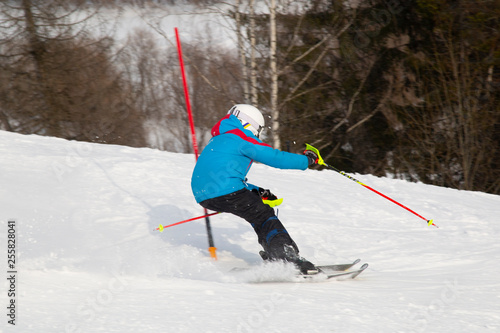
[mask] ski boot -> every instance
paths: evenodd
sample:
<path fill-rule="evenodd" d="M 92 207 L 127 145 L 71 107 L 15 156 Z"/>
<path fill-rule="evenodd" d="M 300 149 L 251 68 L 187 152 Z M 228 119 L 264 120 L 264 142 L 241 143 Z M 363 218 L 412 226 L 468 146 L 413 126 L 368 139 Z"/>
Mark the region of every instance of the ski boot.
<path fill-rule="evenodd" d="M 287 262 L 293 263 L 302 274 L 307 275 L 313 275 L 319 273 L 319 269 L 313 264 L 304 258 L 299 256 L 298 252 L 294 246 L 288 244 L 284 244 L 281 249 L 273 251 L 274 256 L 265 251 L 260 251 L 259 253 L 261 257 L 264 261 L 274 261 L 281 260 Z"/>

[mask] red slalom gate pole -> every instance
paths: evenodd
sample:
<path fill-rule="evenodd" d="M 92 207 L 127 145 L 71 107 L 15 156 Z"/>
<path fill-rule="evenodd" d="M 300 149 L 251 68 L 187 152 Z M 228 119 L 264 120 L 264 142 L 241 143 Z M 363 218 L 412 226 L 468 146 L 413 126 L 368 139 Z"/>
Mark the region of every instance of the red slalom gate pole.
<path fill-rule="evenodd" d="M 193 118 L 192 111 L 190 103 L 188 87 L 183 59 L 181 44 L 178 31 L 176 27 L 175 30 L 178 51 L 179 61 L 180 65 L 184 91 L 185 98 L 191 132 L 192 142 L 196 160 L 198 159 L 198 149 Z"/>
<path fill-rule="evenodd" d="M 163 232 L 164 229 L 167 228 L 192 221 L 203 218 L 207 218 L 207 217 L 215 215 L 221 213 L 219 212 L 215 212 L 213 213 L 207 214 L 200 216 L 192 218 L 174 223 L 164 226 L 161 223 L 158 228 L 155 229 L 155 231 L 158 231 Z"/>
<path fill-rule="evenodd" d="M 192 142 L 196 160 L 198 159 L 198 147 L 196 137 L 194 124 L 190 102 L 189 98 L 189 94 L 187 82 L 184 65 L 182 53 L 182 49 L 180 40 L 178 30 L 179 29 L 175 28 L 176 39 L 179 59 L 183 83 L 184 92 L 186 103 L 191 132 Z M 213 259 L 217 260 L 216 250 L 213 239 L 209 216 L 207 209 L 204 208 L 207 233 L 208 237 L 209 249 L 208 249 L 210 254 Z"/>

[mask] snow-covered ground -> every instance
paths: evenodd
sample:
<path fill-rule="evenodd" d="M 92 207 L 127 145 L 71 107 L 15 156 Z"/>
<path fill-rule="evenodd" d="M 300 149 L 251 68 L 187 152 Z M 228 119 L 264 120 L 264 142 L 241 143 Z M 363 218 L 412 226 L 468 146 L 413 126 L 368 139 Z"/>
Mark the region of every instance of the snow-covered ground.
<path fill-rule="evenodd" d="M 233 266 L 261 265 L 256 237 L 246 222 L 228 214 L 215 215 L 211 219 L 219 261 L 213 261 L 208 255 L 204 220 L 198 220 L 167 229 L 162 234 L 154 230 L 160 223 L 164 225 L 203 214 L 202 208 L 195 203 L 190 190 L 190 177 L 194 162 L 194 156 L 143 149 L 75 142 L 46 137 L 21 135 L 0 131 L 0 245 L 5 279 L 0 291 L 2 332 L 383 332 L 500 332 L 500 196 L 464 191 L 356 174 L 357 179 L 406 205 L 427 218 L 432 218 L 440 228 L 430 227 L 421 219 L 333 171 L 301 171 L 279 170 L 255 164 L 248 176 L 251 182 L 270 189 L 285 199 L 278 214 L 301 249 L 301 255 L 318 264 L 348 262 L 358 257 L 371 266 L 355 280 L 299 283 L 286 282 L 254 283 L 270 277 L 287 280 L 291 273 L 285 266 L 262 266 L 249 273 L 228 274 Z M 15 327 L 9 324 L 9 272 L 7 256 L 8 220 L 15 221 L 17 258 Z"/>

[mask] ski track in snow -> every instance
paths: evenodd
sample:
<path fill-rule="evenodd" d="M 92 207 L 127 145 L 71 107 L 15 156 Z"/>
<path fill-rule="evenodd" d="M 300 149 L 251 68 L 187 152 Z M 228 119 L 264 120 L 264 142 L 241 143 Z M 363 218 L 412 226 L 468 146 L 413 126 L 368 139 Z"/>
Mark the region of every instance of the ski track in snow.
<path fill-rule="evenodd" d="M 352 176 L 434 221 L 440 228 L 430 227 L 421 219 L 333 171 L 308 171 L 279 170 L 255 163 L 249 175 L 250 182 L 270 189 L 285 200 L 277 213 L 300 247 L 302 255 L 317 264 L 345 263 L 360 258 L 371 266 L 355 280 L 293 283 L 293 271 L 287 265 L 263 265 L 258 254 L 259 247 L 252 229 L 246 222 L 228 214 L 215 215 L 211 220 L 219 261 L 213 261 L 208 257 L 206 232 L 203 219 L 156 232 L 156 227 L 203 214 L 203 209 L 195 202 L 190 189 L 190 175 L 195 162 L 192 155 L 70 141 L 54 138 L 0 132 L 1 173 L 0 178 L 0 224 L 1 254 L 7 276 L 7 220 L 16 220 L 17 252 L 16 327 L 7 323 L 8 281 L 4 279 L 0 293 L 3 315 L 2 332 L 481 332 L 500 332 L 500 249 L 500 196 L 458 190 L 365 175 Z M 229 273 L 232 267 L 259 266 L 249 272 Z"/>

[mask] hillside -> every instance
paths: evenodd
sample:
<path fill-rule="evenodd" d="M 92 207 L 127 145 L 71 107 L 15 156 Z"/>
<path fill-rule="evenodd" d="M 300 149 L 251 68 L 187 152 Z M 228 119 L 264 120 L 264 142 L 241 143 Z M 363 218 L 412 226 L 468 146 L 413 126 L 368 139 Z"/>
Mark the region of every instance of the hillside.
<path fill-rule="evenodd" d="M 250 182 L 270 189 L 285 200 L 278 214 L 299 246 L 303 256 L 318 264 L 349 262 L 359 257 L 371 266 L 355 280 L 303 283 L 258 283 L 270 277 L 287 280 L 291 273 L 287 267 L 262 265 L 254 232 L 246 222 L 228 214 L 220 214 L 211 219 L 219 261 L 209 259 L 204 222 L 200 220 L 170 228 L 161 233 L 153 230 L 158 226 L 201 215 L 204 210 L 194 202 L 189 185 L 195 158 L 191 155 L 117 146 L 85 143 L 32 135 L 28 136 L 0 131 L 1 252 L 7 277 L 8 220 L 16 222 L 16 326 L 8 325 L 9 281 L 5 279 L 0 296 L 3 312 L 2 332 L 409 332 L 500 332 L 500 242 L 500 198 L 494 195 L 456 190 L 367 175 L 354 175 L 361 181 L 435 221 L 440 228 L 428 227 L 424 221 L 333 171 L 301 171 L 279 170 L 255 164 L 249 175 Z M 233 266 L 260 265 L 253 272 L 246 274 L 228 274 Z"/>

